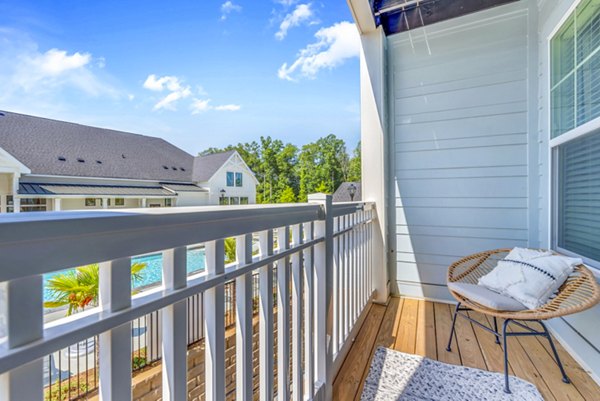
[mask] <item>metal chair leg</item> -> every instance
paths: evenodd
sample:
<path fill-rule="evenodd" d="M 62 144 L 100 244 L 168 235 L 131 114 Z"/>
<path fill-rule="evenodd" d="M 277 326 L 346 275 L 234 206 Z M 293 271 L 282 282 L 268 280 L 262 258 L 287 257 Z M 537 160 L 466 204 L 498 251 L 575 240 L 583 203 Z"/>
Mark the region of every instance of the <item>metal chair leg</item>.
<path fill-rule="evenodd" d="M 562 381 L 567 384 L 571 383 L 570 380 L 567 375 L 562 364 L 551 336 L 546 326 L 542 321 L 538 321 L 543 328 L 545 333 L 544 335 L 548 340 L 549 342 L 555 358 L 555 362 L 556 362 L 561 372 L 562 376 Z"/>
<path fill-rule="evenodd" d="M 450 333 L 450 335 L 448 343 L 446 350 L 451 353 L 451 347 L 452 339 L 455 333 L 455 326 L 456 320 L 461 303 L 459 302 L 458 302 L 455 309 L 453 317 L 452 325 Z"/>
<path fill-rule="evenodd" d="M 497 334 L 498 332 L 498 328 L 497 319 L 494 315 L 493 320 L 494 326 L 494 330 Z M 498 335 L 496 335 L 495 338 L 495 342 L 496 344 L 500 344 L 500 339 Z"/>
<path fill-rule="evenodd" d="M 508 357 L 507 338 L 508 338 L 506 334 L 508 325 L 512 319 L 508 319 L 504 321 L 503 328 L 503 340 L 504 362 L 505 385 L 505 387 L 504 392 L 508 394 L 512 393 L 511 392 L 509 386 L 508 362 Z"/>

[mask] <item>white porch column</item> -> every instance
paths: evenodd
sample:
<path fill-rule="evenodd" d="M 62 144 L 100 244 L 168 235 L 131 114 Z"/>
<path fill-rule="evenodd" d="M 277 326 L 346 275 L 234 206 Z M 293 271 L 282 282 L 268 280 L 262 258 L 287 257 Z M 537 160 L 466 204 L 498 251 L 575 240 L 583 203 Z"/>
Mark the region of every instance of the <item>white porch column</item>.
<path fill-rule="evenodd" d="M 147 206 L 147 200 L 146 198 L 142 198 L 141 201 L 141 208 L 146 208 Z"/>
<path fill-rule="evenodd" d="M 19 182 L 20 174 L 14 172 L 13 177 L 12 183 L 13 203 L 13 207 L 14 213 L 19 213 L 20 211 L 20 199 L 18 196 Z"/>
<path fill-rule="evenodd" d="M 360 59 L 361 101 L 361 137 L 362 171 L 362 192 L 364 201 L 374 201 L 376 205 L 376 222 L 374 226 L 372 242 L 373 250 L 373 288 L 376 302 L 386 303 L 389 295 L 388 276 L 388 224 L 387 201 L 389 171 L 387 162 L 388 158 L 387 119 L 385 97 L 386 78 L 385 69 L 385 35 L 381 27 L 361 34 L 362 45 Z"/>
<path fill-rule="evenodd" d="M 102 198 L 101 200 L 102 204 L 102 208 L 105 209 L 109 208 L 108 207 L 108 198 Z"/>
<path fill-rule="evenodd" d="M 55 198 L 54 201 L 54 211 L 61 211 L 61 199 L 59 198 Z"/>
<path fill-rule="evenodd" d="M 0 213 L 6 213 L 7 209 L 7 202 L 6 195 L 0 195 Z"/>

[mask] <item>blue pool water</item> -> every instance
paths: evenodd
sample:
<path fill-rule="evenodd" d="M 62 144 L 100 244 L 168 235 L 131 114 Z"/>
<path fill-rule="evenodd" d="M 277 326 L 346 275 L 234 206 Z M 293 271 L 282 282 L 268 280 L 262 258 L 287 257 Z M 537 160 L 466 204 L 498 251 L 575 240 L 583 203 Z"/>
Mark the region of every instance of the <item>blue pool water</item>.
<path fill-rule="evenodd" d="M 162 254 L 152 254 L 139 257 L 132 258 L 132 263 L 144 263 L 148 266 L 142 271 L 143 276 L 141 280 L 133 280 L 132 287 L 137 288 L 154 285 L 160 283 L 162 279 Z M 187 270 L 188 274 L 200 271 L 205 269 L 205 255 L 204 248 L 194 248 L 188 250 L 187 259 Z M 57 272 L 44 275 L 44 300 L 51 300 L 51 293 L 46 289 L 46 285 L 47 280 L 69 270 L 65 270 Z"/>

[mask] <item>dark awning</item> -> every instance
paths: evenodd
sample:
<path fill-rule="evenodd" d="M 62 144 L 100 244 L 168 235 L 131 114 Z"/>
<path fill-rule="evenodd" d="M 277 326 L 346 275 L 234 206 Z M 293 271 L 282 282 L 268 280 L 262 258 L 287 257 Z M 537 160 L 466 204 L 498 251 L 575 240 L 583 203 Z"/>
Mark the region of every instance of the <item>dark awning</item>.
<path fill-rule="evenodd" d="M 435 23 L 504 4 L 510 3 L 519 0 L 375 0 L 373 7 L 375 17 L 377 24 L 383 26 L 384 30 L 387 35 L 407 31 L 429 25 Z"/>
<path fill-rule="evenodd" d="M 19 195 L 44 196 L 69 195 L 77 195 L 94 197 L 95 196 L 133 196 L 156 197 L 176 197 L 176 193 L 161 186 L 118 186 L 96 185 L 63 184 L 29 183 L 19 183 Z"/>

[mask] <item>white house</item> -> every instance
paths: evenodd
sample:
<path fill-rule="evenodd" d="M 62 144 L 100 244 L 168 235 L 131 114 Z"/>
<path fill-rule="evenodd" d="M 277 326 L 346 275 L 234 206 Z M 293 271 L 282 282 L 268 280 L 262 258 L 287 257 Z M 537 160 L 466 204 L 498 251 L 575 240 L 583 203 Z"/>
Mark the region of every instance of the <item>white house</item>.
<path fill-rule="evenodd" d="M 361 97 L 363 180 L 363 199 L 376 201 L 381 223 L 380 240 L 385 246 L 389 277 L 380 278 L 380 288 L 387 282 L 392 293 L 435 300 L 451 300 L 446 284 L 447 265 L 463 256 L 483 250 L 517 246 L 549 248 L 570 255 L 579 255 L 600 278 L 600 21 L 600 0 L 392 1 L 348 0 L 361 36 Z M 596 331 L 600 322 L 600 307 L 550 322 L 555 335 L 596 378 L 600 378 L 600 337 Z"/>
<path fill-rule="evenodd" d="M 0 117 L 0 212 L 67 210 L 109 208 L 196 206 L 224 203 L 229 204 L 244 204 L 255 203 L 257 181 L 252 172 L 236 151 L 194 157 L 162 139 L 7 112 L 1 112 Z"/>

